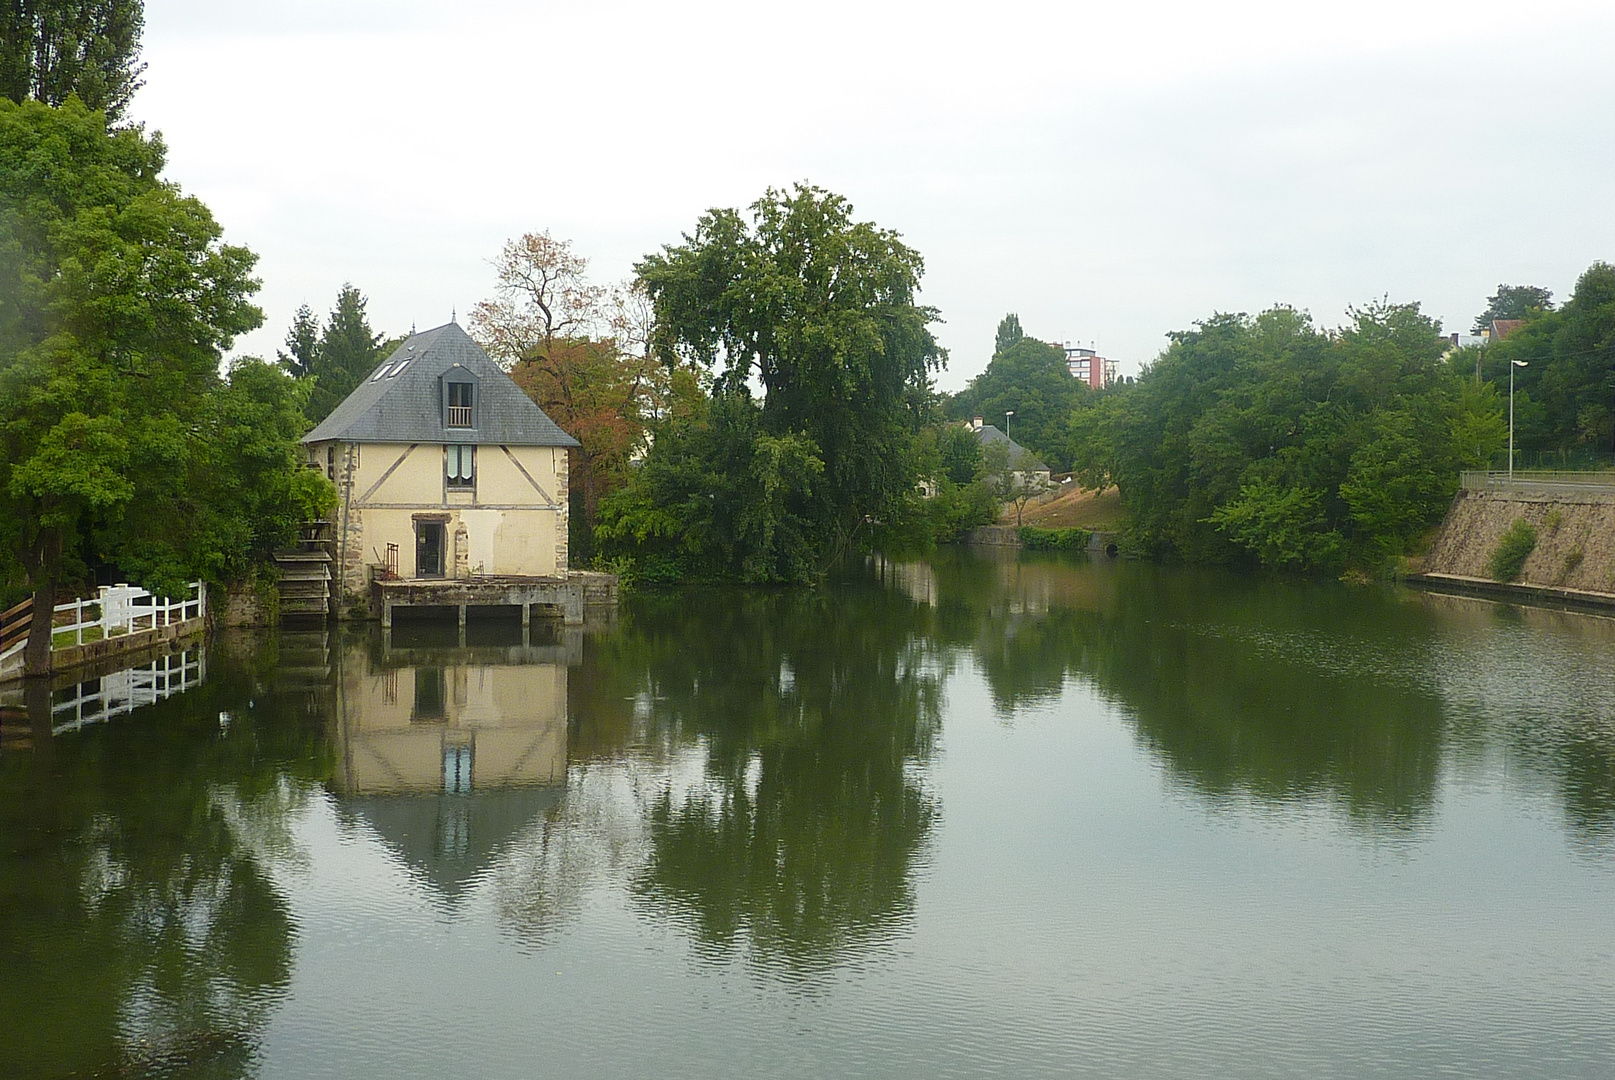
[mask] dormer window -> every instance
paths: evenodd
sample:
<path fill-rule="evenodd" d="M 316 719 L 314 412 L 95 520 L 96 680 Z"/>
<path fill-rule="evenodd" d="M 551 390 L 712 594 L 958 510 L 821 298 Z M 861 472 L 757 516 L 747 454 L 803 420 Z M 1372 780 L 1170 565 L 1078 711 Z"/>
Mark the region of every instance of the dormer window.
<path fill-rule="evenodd" d="M 457 382 L 451 381 L 447 383 L 445 425 L 449 428 L 474 428 L 474 384 L 469 382 Z"/>

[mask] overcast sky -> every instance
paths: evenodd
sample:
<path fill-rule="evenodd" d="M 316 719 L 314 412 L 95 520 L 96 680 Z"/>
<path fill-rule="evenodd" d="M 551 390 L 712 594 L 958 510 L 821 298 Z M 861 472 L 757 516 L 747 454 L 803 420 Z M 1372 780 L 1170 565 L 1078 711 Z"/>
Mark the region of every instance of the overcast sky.
<path fill-rule="evenodd" d="M 1615 8 L 1608 0 L 1271 2 L 995 3 L 540 3 L 392 0 L 147 0 L 144 58 L 150 66 L 132 113 L 168 139 L 171 179 L 209 204 L 231 240 L 258 252 L 266 326 L 238 342 L 238 351 L 273 356 L 299 303 L 327 312 L 345 280 L 366 292 L 374 326 L 391 333 L 440 324 L 492 292 L 491 260 L 506 237 L 541 228 L 573 241 L 602 283 L 628 276 L 633 261 L 691 228 L 702 209 L 750 204 L 766 188 L 805 179 L 849 197 L 859 216 L 900 232 L 926 259 L 923 300 L 941 309 L 951 362 L 939 385 L 956 390 L 986 364 L 997 319 L 1014 310 L 1032 336 L 1097 346 L 1130 373 L 1161 350 L 1167 333 L 1219 311 L 1255 311 L 1284 301 L 1338 326 L 1347 307 L 1381 296 L 1419 302 L 1451 330 L 1465 330 L 1499 282 L 1546 285 L 1561 299 L 1590 262 L 1615 259 Z"/>

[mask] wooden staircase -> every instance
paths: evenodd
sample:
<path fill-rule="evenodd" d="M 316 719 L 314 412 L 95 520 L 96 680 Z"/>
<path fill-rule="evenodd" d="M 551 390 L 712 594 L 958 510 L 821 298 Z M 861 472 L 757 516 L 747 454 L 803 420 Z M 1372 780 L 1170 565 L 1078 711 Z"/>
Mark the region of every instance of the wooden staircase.
<path fill-rule="evenodd" d="M 306 523 L 298 546 L 277 552 L 273 558 L 279 573 L 280 615 L 283 620 L 289 618 L 328 617 L 332 614 L 334 594 L 332 568 L 332 522 L 324 520 Z"/>

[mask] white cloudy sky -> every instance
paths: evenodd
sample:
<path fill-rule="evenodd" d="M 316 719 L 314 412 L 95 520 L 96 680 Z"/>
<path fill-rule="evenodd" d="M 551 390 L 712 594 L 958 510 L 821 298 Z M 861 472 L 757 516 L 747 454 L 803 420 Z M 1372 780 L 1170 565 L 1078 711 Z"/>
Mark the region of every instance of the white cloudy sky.
<path fill-rule="evenodd" d="M 1589 262 L 1615 259 L 1615 6 L 1610 0 L 1356 0 L 1350 3 L 1254 0 L 959 4 L 834 1 L 813 4 L 364 0 L 148 0 L 144 57 L 150 66 L 133 114 L 168 138 L 171 178 L 208 202 L 233 240 L 259 252 L 267 326 L 239 342 L 240 350 L 272 356 L 298 303 L 327 310 L 344 280 L 365 290 L 378 329 L 434 326 L 491 292 L 490 260 L 506 237 L 543 227 L 574 242 L 602 281 L 627 276 L 634 259 L 687 231 L 704 208 L 748 204 L 768 186 L 806 179 L 850 197 L 861 215 L 902 233 L 927 259 L 924 299 L 942 310 L 952 362 L 940 385 L 956 389 L 984 366 L 997 319 L 1012 309 L 1035 337 L 1096 344 L 1130 371 L 1159 352 L 1166 333 L 1213 313 L 1291 303 L 1334 326 L 1347 306 L 1380 296 L 1419 301 L 1451 329 L 1464 329 L 1499 282 L 1544 284 L 1563 297 Z"/>

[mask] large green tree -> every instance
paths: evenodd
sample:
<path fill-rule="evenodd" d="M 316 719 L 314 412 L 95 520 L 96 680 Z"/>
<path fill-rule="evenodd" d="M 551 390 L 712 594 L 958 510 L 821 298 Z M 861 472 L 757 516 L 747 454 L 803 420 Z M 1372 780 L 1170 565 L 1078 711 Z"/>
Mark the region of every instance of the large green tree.
<path fill-rule="evenodd" d="M 81 576 L 92 562 L 143 559 L 149 585 L 164 588 L 199 571 L 190 556 L 153 557 L 150 542 L 184 520 L 186 509 L 175 500 L 195 454 L 194 432 L 218 379 L 221 354 L 235 336 L 260 324 L 261 313 L 248 299 L 257 288 L 250 251 L 220 242 L 221 230 L 205 206 L 160 178 L 165 153 L 161 141 L 136 130 L 108 130 L 105 115 L 71 99 L 62 107 L 0 101 L 0 535 L 7 579 L 23 581 L 37 601 L 28 659 L 31 670 L 42 670 L 48 659 L 50 612 L 58 584 Z"/>
<path fill-rule="evenodd" d="M 1569 300 L 1558 310 L 1540 314 L 1505 341 L 1487 347 L 1483 362 L 1484 377 L 1504 395 L 1508 392 L 1511 360 L 1527 360 L 1527 366 L 1514 368 L 1518 443 L 1520 448 L 1569 456 L 1593 451 L 1604 455 L 1615 448 L 1615 266 L 1597 261 L 1581 275 Z"/>
<path fill-rule="evenodd" d="M 1069 467 L 1069 419 L 1089 390 L 1069 373 L 1063 348 L 1023 335 L 993 357 L 986 369 L 948 402 L 947 415 L 960 421 L 982 415 L 984 422 L 1004 427 L 1008 412 L 1015 414 L 1009 424 L 1011 437 L 1058 471 Z"/>
<path fill-rule="evenodd" d="M 1271 567 L 1336 571 L 1351 563 L 1377 569 L 1438 518 L 1456 486 L 1459 469 L 1484 463 L 1503 439 L 1498 397 L 1442 364 L 1440 329 L 1414 306 L 1379 303 L 1351 313 L 1351 321 L 1339 331 L 1321 332 L 1299 311 L 1277 307 L 1258 316 L 1219 315 L 1173 337 L 1169 349 L 1133 384 L 1100 396 L 1075 418 L 1073 452 L 1088 483 L 1116 482 L 1132 517 L 1135 541 L 1153 553 L 1204 562 L 1256 561 Z"/>
<path fill-rule="evenodd" d="M 1549 290 L 1536 286 L 1499 284 L 1497 293 L 1489 297 L 1486 309 L 1476 317 L 1472 328 L 1477 334 L 1489 328 L 1494 320 L 1509 320 L 1532 319 L 1552 309 L 1552 294 Z"/>
<path fill-rule="evenodd" d="M 146 66 L 138 62 L 140 39 L 143 28 L 143 3 L 139 0 L 0 0 L 0 94 L 17 103 L 32 99 L 59 106 L 75 93 L 89 108 L 102 110 L 111 121 L 120 120 L 134 92 L 142 85 L 139 77 Z"/>
<path fill-rule="evenodd" d="M 646 258 L 636 268 L 655 309 L 654 347 L 667 363 L 711 370 L 724 431 L 751 439 L 750 457 L 763 478 L 792 461 L 795 472 L 733 493 L 759 502 L 720 509 L 734 521 L 757 520 L 754 537 L 780 537 L 773 524 L 783 524 L 795 550 L 731 566 L 763 579 L 798 579 L 829 564 L 868 540 L 877 524 L 910 498 L 918 480 L 912 443 L 931 406 L 930 375 L 945 358 L 929 328 L 937 313 L 916 301 L 923 260 L 893 232 L 856 220 L 846 199 L 813 186 L 799 185 L 789 192 L 771 190 L 750 207 L 750 214 L 727 208 L 703 214 L 693 235 Z M 619 504 L 642 512 L 655 501 L 642 490 Z M 651 459 L 678 442 L 669 431 L 657 431 Z M 645 531 L 631 521 L 618 520 L 612 527 L 618 538 Z M 755 411 L 755 422 L 741 418 L 745 410 Z M 799 533 L 785 519 L 802 521 Z"/>

